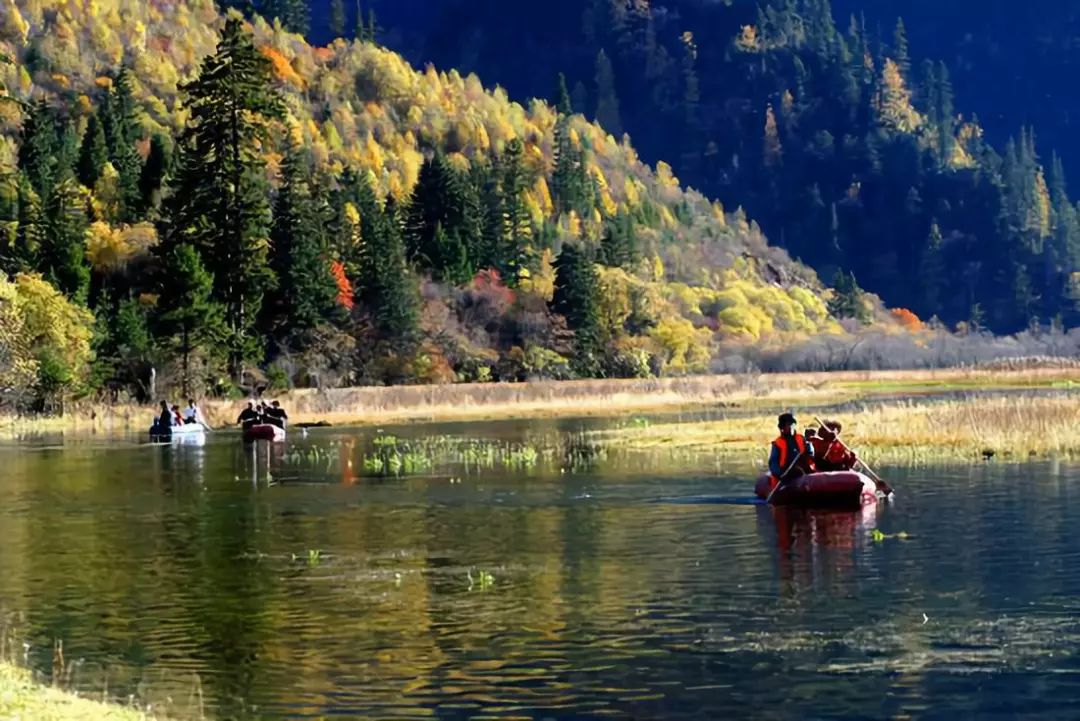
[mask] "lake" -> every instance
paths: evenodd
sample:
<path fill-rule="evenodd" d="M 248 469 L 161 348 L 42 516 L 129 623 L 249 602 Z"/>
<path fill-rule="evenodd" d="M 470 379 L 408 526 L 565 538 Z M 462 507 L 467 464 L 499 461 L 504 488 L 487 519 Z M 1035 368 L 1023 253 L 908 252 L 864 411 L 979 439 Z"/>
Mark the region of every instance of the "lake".
<path fill-rule="evenodd" d="M 1080 467 L 1051 463 L 880 470 L 898 490 L 896 502 L 859 513 L 792 513 L 752 502 L 753 467 L 704 457 L 607 452 L 589 439 L 596 420 L 458 424 L 376 429 L 317 429 L 275 448 L 244 446 L 236 433 L 213 433 L 204 445 L 151 445 L 139 438 L 28 439 L 0 445 L 0 625 L 6 654 L 85 693 L 137 700 L 182 716 L 237 719 L 342 716 L 461 719 L 483 718 L 784 719 L 823 718 L 1059 718 L 1073 716 L 1080 700 Z"/>

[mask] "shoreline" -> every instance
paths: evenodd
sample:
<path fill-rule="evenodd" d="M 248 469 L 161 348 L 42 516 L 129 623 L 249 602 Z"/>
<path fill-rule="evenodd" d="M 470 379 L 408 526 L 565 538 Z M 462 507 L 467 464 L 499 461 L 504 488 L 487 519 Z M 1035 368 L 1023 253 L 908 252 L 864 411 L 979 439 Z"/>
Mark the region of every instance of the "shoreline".
<path fill-rule="evenodd" d="M 932 393 L 1080 389 L 1080 367 L 1015 370 L 944 369 L 940 370 L 719 375 L 662 379 L 558 381 L 506 384 L 463 384 L 436 386 L 361 387 L 324 390 L 304 389 L 263 396 L 280 400 L 289 413 L 291 424 L 325 422 L 335 426 L 365 426 L 385 424 L 608 416 L 699 410 L 712 407 L 762 411 L 817 406 L 875 398 L 909 399 Z M 81 434 L 142 431 L 148 428 L 157 408 L 133 404 L 105 406 L 76 402 L 63 417 L 0 417 L 0 436 L 51 432 Z M 208 400 L 198 404 L 213 428 L 230 428 L 245 401 Z"/>
<path fill-rule="evenodd" d="M 49 719 L 53 721 L 82 721 L 98 719 L 108 719 L 112 721 L 150 721 L 155 718 L 135 708 L 92 700 L 61 689 L 36 682 L 29 671 L 0 661 L 0 718 L 33 719 Z"/>

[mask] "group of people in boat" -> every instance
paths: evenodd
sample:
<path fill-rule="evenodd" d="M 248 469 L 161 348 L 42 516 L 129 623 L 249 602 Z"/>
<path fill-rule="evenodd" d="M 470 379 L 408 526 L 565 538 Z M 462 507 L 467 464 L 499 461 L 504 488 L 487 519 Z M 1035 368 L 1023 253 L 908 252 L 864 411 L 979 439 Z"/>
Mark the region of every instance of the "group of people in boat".
<path fill-rule="evenodd" d="M 288 419 L 287 414 L 279 401 L 275 400 L 269 405 L 261 401 L 257 404 L 253 401 L 248 401 L 245 408 L 241 412 L 237 421 L 245 431 L 253 426 L 267 424 L 276 426 L 284 430 Z"/>
<path fill-rule="evenodd" d="M 840 440 L 842 424 L 832 420 L 825 420 L 818 429 L 808 429 L 804 435 L 796 431 L 797 421 L 792 413 L 783 413 L 778 418 L 779 436 L 772 442 L 769 460 L 769 473 L 775 484 L 781 484 L 805 474 L 818 472 L 851 471 L 859 462 L 858 456 Z"/>
<path fill-rule="evenodd" d="M 161 428 L 168 428 L 192 424 L 201 424 L 205 425 L 198 407 L 193 399 L 188 399 L 188 405 L 182 412 L 178 405 L 170 406 L 166 400 L 160 400 L 160 411 L 156 425 Z"/>

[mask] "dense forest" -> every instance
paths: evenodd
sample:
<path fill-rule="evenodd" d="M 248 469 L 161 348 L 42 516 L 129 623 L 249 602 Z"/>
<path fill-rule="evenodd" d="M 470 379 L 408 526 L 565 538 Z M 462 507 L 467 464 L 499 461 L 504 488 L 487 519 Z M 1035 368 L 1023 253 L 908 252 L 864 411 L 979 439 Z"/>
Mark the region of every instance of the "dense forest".
<path fill-rule="evenodd" d="M 240 393 L 257 386 L 512 380 L 534 377 L 633 377 L 707 370 L 726 345 L 773 341 L 794 344 L 818 335 L 844 336 L 839 320 L 901 326 L 857 286 L 829 292 L 812 272 L 771 247 L 741 209 L 731 212 L 680 186 L 667 164 L 648 169 L 630 146 L 572 112 L 569 91 L 555 83 L 557 103 L 513 104 L 502 90 L 487 91 L 475 76 L 416 70 L 370 38 L 315 48 L 277 23 L 223 16 L 211 2 L 86 4 L 31 0 L 6 4 L 0 75 L 5 90 L 0 119 L 0 224 L 3 397 L 6 404 L 47 406 L 76 391 L 109 390 L 116 397 L 149 398 L 156 385 L 189 393 Z"/>
<path fill-rule="evenodd" d="M 999 158 L 980 138 L 976 124 L 953 124 L 947 77 L 939 65 L 928 65 L 925 103 L 909 92 L 910 62 L 855 25 L 848 37 L 837 33 L 824 6 L 767 10 L 707 54 L 687 30 L 670 47 L 649 7 L 596 0 L 567 44 L 584 43 L 594 80 L 588 87 L 572 61 L 568 78 L 553 70 L 544 99 L 518 103 L 472 74 L 415 68 L 380 43 L 387 30 L 374 13 L 333 0 L 324 19 L 336 40 L 317 47 L 305 39 L 319 15 L 303 0 L 248 3 L 224 10 L 212 2 L 3 0 L 0 62 L 0 406 L 55 409 L 68 397 L 96 393 L 147 401 L 161 390 L 233 396 L 256 388 L 358 384 L 513 381 L 529 378 L 634 377 L 756 367 L 815 368 L 958 362 L 1001 352 L 996 340 L 977 354 L 964 345 L 985 324 L 1009 330 L 1044 318 L 1072 322 L 1067 304 L 1078 222 L 1057 163 L 1047 180 L 1027 132 Z M 681 185 L 669 163 L 644 164 L 622 130 L 646 124 L 652 112 L 662 122 L 637 136 L 732 202 L 727 207 Z M 716 78 L 701 71 L 710 57 L 741 70 L 743 84 L 717 114 Z M 889 312 L 865 287 L 868 277 L 891 301 L 962 322 L 955 335 L 899 306 Z M 774 237 L 829 275 L 832 287 L 766 239 L 753 217 L 777 223 Z M 626 91 L 628 63 L 667 58 L 637 94 Z M 1006 342 L 1005 352 L 1077 340 L 1030 336 Z M 842 103 L 822 101 L 835 83 L 850 81 Z M 856 40 L 865 44 L 862 66 L 849 56 Z M 900 256 L 901 239 L 915 255 Z"/>
<path fill-rule="evenodd" d="M 994 85 L 1016 88 L 1009 98 L 1032 109 L 1012 116 L 1060 126 L 1070 115 L 1045 100 L 1054 71 L 1074 64 L 1067 39 L 1076 12 L 1063 7 L 1036 14 L 1027 6 L 997 2 L 973 4 L 836 2 L 836 17 L 828 0 L 697 1 L 555 0 L 542 6 L 510 6 L 490 0 L 444 1 L 430 8 L 422 35 L 397 33 L 411 54 L 479 72 L 520 95 L 547 95 L 552 74 L 566 72 L 575 108 L 615 132 L 627 131 L 645 158 L 667 158 L 684 182 L 741 207 L 760 223 L 770 239 L 832 280 L 843 269 L 891 305 L 911 308 L 922 316 L 1013 332 L 1038 322 L 1077 325 L 1080 255 L 1076 210 L 1068 192 L 1064 162 L 1036 141 L 1036 128 L 1018 126 L 996 147 L 986 139 L 981 121 L 953 96 L 953 74 L 977 94 Z M 923 48 L 947 48 L 945 57 L 915 57 L 900 13 L 911 13 Z M 1007 49 L 991 45 L 984 30 L 989 23 L 1024 29 Z M 401 22 L 394 4 L 380 6 L 390 29 Z M 1008 61 L 1017 57 L 1034 58 L 1030 67 Z M 996 136 L 1005 135 L 999 119 L 993 118 Z M 319 11 L 314 32 L 324 32 Z M 1056 134 L 1071 144 L 1073 133 Z"/>

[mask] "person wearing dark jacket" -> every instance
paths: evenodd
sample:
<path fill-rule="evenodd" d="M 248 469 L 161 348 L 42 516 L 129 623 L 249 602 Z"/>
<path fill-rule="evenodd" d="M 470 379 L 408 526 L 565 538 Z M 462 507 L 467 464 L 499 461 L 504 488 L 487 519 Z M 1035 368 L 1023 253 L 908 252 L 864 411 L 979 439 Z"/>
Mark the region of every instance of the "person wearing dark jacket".
<path fill-rule="evenodd" d="M 258 413 L 255 411 L 253 403 L 249 401 L 245 409 L 240 414 L 236 422 L 240 424 L 245 431 L 246 430 L 261 423 L 261 419 Z"/>
<path fill-rule="evenodd" d="M 171 428 L 174 424 L 175 418 L 166 400 L 161 400 L 160 405 L 161 411 L 157 421 L 157 426 L 162 430 Z"/>
<path fill-rule="evenodd" d="M 264 416 L 267 422 L 282 428 L 284 431 L 288 417 L 286 412 L 281 406 L 278 400 L 272 402 L 271 406 L 266 408 L 264 412 Z"/>

